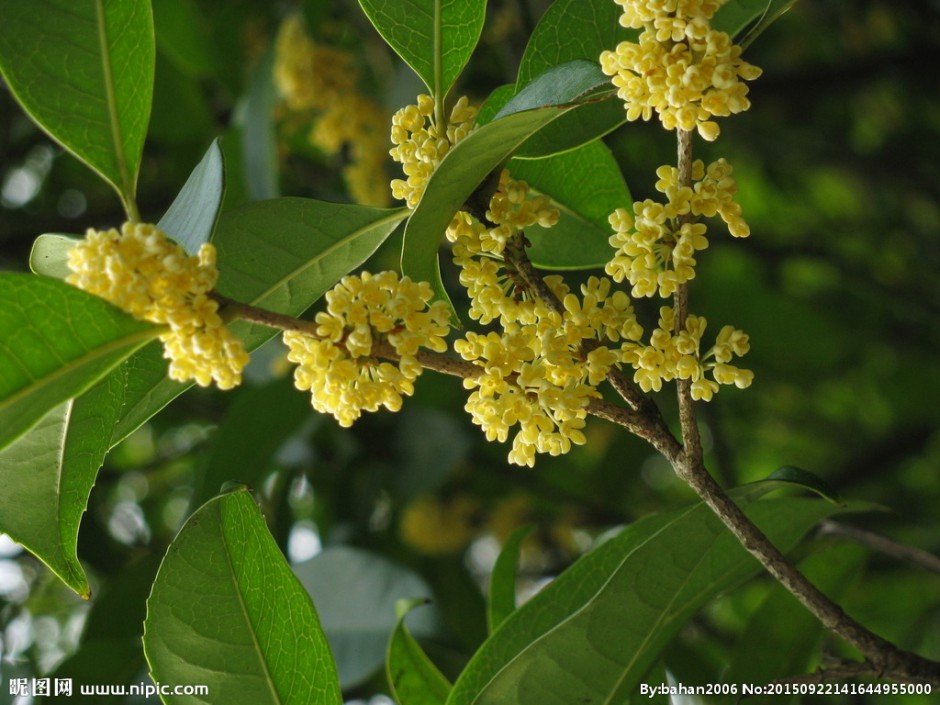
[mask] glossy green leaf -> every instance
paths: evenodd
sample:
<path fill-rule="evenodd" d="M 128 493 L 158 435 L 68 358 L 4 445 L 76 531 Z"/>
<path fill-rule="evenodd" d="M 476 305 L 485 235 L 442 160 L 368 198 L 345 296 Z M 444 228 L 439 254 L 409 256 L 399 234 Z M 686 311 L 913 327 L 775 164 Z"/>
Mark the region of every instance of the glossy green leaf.
<path fill-rule="evenodd" d="M 9 444 L 61 403 L 82 393 L 159 332 L 158 328 L 137 321 L 102 300 L 59 281 L 25 274 L 0 273 L 0 449 Z"/>
<path fill-rule="evenodd" d="M 576 702 L 624 702 L 678 631 L 708 600 L 756 572 L 759 566 L 703 503 L 666 516 L 654 516 L 636 523 L 577 562 L 537 596 L 514 613 L 484 645 L 455 684 L 447 705 L 506 703 L 549 705 Z M 837 511 L 832 505 L 814 500 L 795 498 L 759 501 L 746 509 L 749 515 L 782 550 L 790 549 L 813 524 Z"/>
<path fill-rule="evenodd" d="M 487 604 L 487 614 L 488 630 L 491 635 L 516 609 L 516 584 L 519 558 L 523 542 L 532 531 L 533 526 L 523 526 L 513 532 L 508 538 L 502 548 L 494 566 L 491 576 Z"/>
<path fill-rule="evenodd" d="M 235 299 L 289 315 L 300 315 L 345 274 L 361 265 L 394 230 L 408 213 L 403 209 L 381 209 L 349 204 L 339 204 L 300 198 L 284 198 L 250 203 L 223 213 L 217 224 L 213 242 L 218 249 L 219 291 Z M 166 365 L 158 345 L 145 348 L 128 360 L 128 383 L 122 416 L 115 428 L 114 443 L 124 438 L 189 387 L 166 377 Z M 231 327 L 244 338 L 247 349 L 254 350 L 275 335 L 276 331 L 268 327 L 237 322 Z"/>
<path fill-rule="evenodd" d="M 261 387 L 244 390 L 230 406 L 225 421 L 216 432 L 195 480 L 190 505 L 193 511 L 218 492 L 225 482 L 235 480 L 257 487 L 266 474 L 270 472 L 272 459 L 282 445 L 310 415 L 311 411 L 309 395 L 297 392 L 291 377 L 287 377 Z"/>
<path fill-rule="evenodd" d="M 740 44 L 742 39 L 741 35 L 744 30 L 749 29 L 744 39 L 749 43 L 753 38 L 794 5 L 797 0 L 728 0 L 716 13 L 711 22 L 712 27 L 725 32 L 734 37 Z"/>
<path fill-rule="evenodd" d="M 623 9 L 610 0 L 556 0 L 543 15 L 529 39 L 520 63 L 516 86 L 521 89 L 545 71 L 564 63 L 577 60 L 585 60 L 597 64 L 602 51 L 614 49 L 620 41 L 635 39 L 638 31 L 624 28 L 618 22 Z"/>
<path fill-rule="evenodd" d="M 430 660 L 405 625 L 405 618 L 410 611 L 419 605 L 428 604 L 425 599 L 400 600 L 397 609 L 399 618 L 389 641 L 386 657 L 386 673 L 393 696 L 398 705 L 444 705 L 452 686 Z"/>
<path fill-rule="evenodd" d="M 1 0 L 0 9 L 4 29 L 0 34 L 0 70 L 15 97 L 38 125 L 115 187 L 132 214 L 137 178 L 150 112 L 154 72 L 154 34 L 150 3 L 146 0 L 88 0 L 76 3 L 71 0 Z"/>
<path fill-rule="evenodd" d="M 732 658 L 722 681 L 728 683 L 747 683 L 764 684 L 780 678 L 792 677 L 807 672 L 811 668 L 826 630 L 818 620 L 781 585 L 774 584 L 768 596 L 749 620 L 743 633 L 737 640 Z M 814 553 L 798 565 L 800 571 L 815 585 L 831 599 L 840 602 L 862 571 L 866 553 L 861 546 L 850 544 L 834 544 Z M 764 697 L 747 697 L 748 702 L 757 705 L 768 705 L 787 703 L 787 697 L 775 695 Z M 737 701 L 736 696 L 723 700 L 729 705 Z"/>
<path fill-rule="evenodd" d="M 156 225 L 191 254 L 196 254 L 202 244 L 209 241 L 218 217 L 225 191 L 224 160 L 219 139 L 215 139 L 203 157 L 193 170 L 177 196 Z"/>
<path fill-rule="evenodd" d="M 360 4 L 374 26 L 386 41 L 425 83 L 432 95 L 442 98 L 447 95 L 469 59 L 480 37 L 486 12 L 486 0 L 411 0 L 401 3 L 378 0 L 360 0 Z"/>
<path fill-rule="evenodd" d="M 206 685 L 209 696 L 163 696 L 168 705 L 215 703 L 230 705 L 338 705 L 342 700 L 331 655 L 312 602 L 276 546 L 255 503 L 248 491 L 238 490 L 213 499 L 189 519 L 167 551 L 148 600 L 143 643 L 153 680 L 161 683 Z"/>
<path fill-rule="evenodd" d="M 549 196 L 560 212 L 559 222 L 550 229 L 535 225 L 525 231 L 531 244 L 528 255 L 536 266 L 547 269 L 571 269 L 602 268 L 611 257 L 613 251 L 608 241 L 613 232 L 608 221 L 609 215 L 618 208 L 632 209 L 632 199 L 619 167 L 608 148 L 601 141 L 594 141 L 574 150 L 540 160 L 511 160 L 509 169 L 514 178 L 524 180 L 537 192 Z"/>
<path fill-rule="evenodd" d="M 425 191 L 407 224 L 402 251 L 402 271 L 414 280 L 432 282 L 440 297 L 449 300 L 441 282 L 437 250 L 454 213 L 461 209 L 479 184 L 504 163 L 522 143 L 566 113 L 579 109 L 579 105 L 570 103 L 595 85 L 596 73 L 562 69 L 553 94 L 548 95 L 540 90 L 527 98 L 516 102 L 512 109 L 517 111 L 483 125 L 453 147 L 440 163 L 429 181 Z M 535 107 L 536 101 L 549 101 L 545 107 Z"/>
<path fill-rule="evenodd" d="M 67 401 L 52 409 L 29 431 L 0 452 L 0 484 L 4 488 L 0 496 L 0 532 L 6 533 L 40 559 L 73 590 L 86 599 L 90 596 L 90 586 L 76 554 L 79 524 L 98 471 L 109 447 L 111 428 L 117 416 L 122 389 L 121 381 L 110 376 L 77 399 Z M 43 507 L 44 511 L 24 511 L 23 507 Z"/>
<path fill-rule="evenodd" d="M 338 546 L 326 549 L 310 560 L 294 566 L 295 572 L 313 599 L 321 615 L 323 629 L 334 655 L 341 683 L 344 689 L 360 684 L 380 668 L 384 660 L 389 639 L 397 624 L 396 606 L 399 600 L 417 598 L 428 600 L 431 590 L 418 575 L 384 557 L 354 548 Z M 414 632 L 420 635 L 435 633 L 436 610 L 426 609 L 415 613 L 410 621 Z"/>

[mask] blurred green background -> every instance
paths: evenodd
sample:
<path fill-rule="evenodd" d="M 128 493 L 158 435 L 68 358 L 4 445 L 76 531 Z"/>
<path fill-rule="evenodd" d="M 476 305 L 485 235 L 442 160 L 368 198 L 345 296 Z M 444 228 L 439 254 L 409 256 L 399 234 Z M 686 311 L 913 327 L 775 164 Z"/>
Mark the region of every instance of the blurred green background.
<path fill-rule="evenodd" d="M 940 554 L 940 133 L 940 3 L 930 0 L 803 0 L 754 42 L 746 57 L 765 71 L 751 87 L 752 110 L 723 122 L 719 142 L 695 147 L 704 160 L 725 156 L 734 166 L 751 238 L 713 237 L 691 291 L 692 311 L 708 317 L 713 333 L 728 322 L 750 333 L 752 350 L 742 364 L 756 372 L 752 388 L 726 390 L 700 410 L 711 469 L 726 487 L 756 480 L 787 464 L 817 473 L 843 496 L 877 502 L 886 510 L 840 520 Z M 530 591 L 561 570 L 611 527 L 692 501 L 692 495 L 648 446 L 600 420 L 588 424 L 588 444 L 561 458 L 540 457 L 534 471 L 508 466 L 505 446 L 487 443 L 462 410 L 465 393 L 458 381 L 425 374 L 401 413 L 368 415 L 348 431 L 312 411 L 303 396 L 293 392 L 276 344 L 255 357 L 248 383 L 233 393 L 188 392 L 111 453 L 99 476 L 80 534 L 79 554 L 94 576 L 97 597 L 88 605 L 69 595 L 39 563 L 0 536 L 0 670 L 5 675 L 88 671 L 110 644 L 121 644 L 121 671 L 101 675 L 136 683 L 144 669 L 136 638 L 151 575 L 194 499 L 229 478 L 254 486 L 276 538 L 295 563 L 324 550 L 362 549 L 407 569 L 408 580 L 423 580 L 437 607 L 423 632 L 434 657 L 451 676 L 485 635 L 481 587 L 505 536 L 522 523 L 537 525 L 524 551 L 523 586 Z M 355 158 L 348 145 L 330 154 L 307 138 L 312 114 L 285 106 L 272 79 L 273 41 L 286 13 L 299 9 L 317 41 L 351 54 L 359 73 L 359 89 L 390 114 L 421 90 L 417 80 L 388 51 L 352 0 L 304 3 L 154 1 L 158 48 L 154 107 L 138 192 L 143 217 L 156 222 L 214 137 L 222 134 L 229 179 L 226 206 L 277 194 L 348 200 L 342 170 Z M 36 235 L 116 226 L 123 219 L 119 201 L 102 182 L 34 127 L 0 85 L 0 270 L 24 270 Z M 903 646 L 940 659 L 940 576 L 870 552 L 864 573 L 844 599 L 850 613 Z M 769 584 L 761 579 L 715 604 L 692 623 L 666 659 L 672 671 L 690 681 L 722 665 Z M 548 2 L 491 1 L 483 41 L 458 89 L 479 103 L 499 84 L 512 82 L 527 37 Z M 636 200 L 653 196 L 654 168 L 674 160 L 674 138 L 655 124 L 633 123 L 607 137 Z M 366 700 L 384 691 L 383 677 L 362 663 L 348 698 Z M 377 254 L 372 270 L 396 267 L 398 234 Z M 94 616 L 106 610 L 124 615 L 116 632 Z M 644 324 L 655 323 L 655 305 L 636 303 Z M 675 416 L 671 394 L 659 395 L 668 419 Z M 84 647 L 66 665 L 84 627 Z M 816 537 L 815 546 L 845 539 Z"/>

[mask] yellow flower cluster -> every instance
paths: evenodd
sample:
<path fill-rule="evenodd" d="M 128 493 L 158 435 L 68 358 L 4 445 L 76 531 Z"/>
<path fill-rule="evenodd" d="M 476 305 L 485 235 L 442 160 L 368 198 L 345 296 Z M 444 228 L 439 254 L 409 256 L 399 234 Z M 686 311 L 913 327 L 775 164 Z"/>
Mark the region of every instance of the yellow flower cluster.
<path fill-rule="evenodd" d="M 307 34 L 301 16 L 294 15 L 284 19 L 276 40 L 274 74 L 276 84 L 289 109 L 300 112 L 314 112 L 315 117 L 309 137 L 311 143 L 329 155 L 336 155 L 346 146 L 349 152 L 349 163 L 342 171 L 351 195 L 356 202 L 373 205 L 388 205 L 389 191 L 385 177 L 387 114 L 374 102 L 357 91 L 360 78 L 351 53 L 313 42 Z"/>
<path fill-rule="evenodd" d="M 691 380 L 691 396 L 697 400 L 710 401 L 719 388 L 719 384 L 732 384 L 741 389 L 748 387 L 752 382 L 754 373 L 729 364 L 733 357 L 745 355 L 749 349 L 748 335 L 730 325 L 724 326 L 719 333 L 714 346 L 701 355 L 701 339 L 707 324 L 704 318 L 693 315 L 688 316 L 683 330 L 675 334 L 675 316 L 672 307 L 661 307 L 660 312 L 659 327 L 652 332 L 649 346 L 639 348 L 634 365 L 636 369 L 635 380 L 645 392 L 661 390 L 662 382 L 677 379 Z M 711 373 L 711 380 L 705 376 L 707 372 Z"/>
<path fill-rule="evenodd" d="M 421 346 L 442 353 L 447 347 L 443 337 L 449 332 L 449 311 L 442 301 L 427 306 L 433 295 L 429 284 L 414 282 L 393 272 L 345 276 L 326 296 L 327 308 L 316 316 L 316 336 L 297 331 L 285 331 L 283 338 L 289 349 L 288 359 L 298 365 L 294 375 L 296 388 L 311 392 L 313 408 L 332 415 L 347 428 L 365 411 L 374 411 L 383 406 L 392 411 L 400 409 L 403 397 L 413 394 L 413 383 L 423 370 L 416 357 Z M 374 356 L 376 345 L 387 343 L 399 359 L 398 364 L 378 361 Z"/>
<path fill-rule="evenodd" d="M 560 454 L 568 452 L 573 444 L 583 444 L 586 408 L 591 398 L 601 396 L 596 388 L 615 365 L 635 360 L 636 343 L 644 333 L 637 323 L 628 296 L 620 291 L 610 296 L 611 280 L 592 277 L 581 288 L 581 296 L 571 293 L 558 277 L 549 277 L 548 282 L 565 306 L 563 312 L 554 311 L 539 300 L 526 307 L 500 306 L 501 333 L 468 333 L 464 339 L 455 342 L 454 348 L 464 358 L 482 368 L 480 376 L 464 380 L 464 386 L 472 391 L 465 408 L 490 440 L 507 441 L 511 427 L 518 426 L 509 455 L 510 462 L 533 467 L 536 453 Z M 494 292 L 499 290 L 499 282 L 491 280 L 486 285 Z M 585 341 L 592 341 L 590 352 L 584 352 Z M 598 342 L 623 342 L 619 347 Z"/>
<path fill-rule="evenodd" d="M 704 139 L 711 141 L 717 138 L 720 128 L 712 118 L 743 112 L 749 108 L 748 88 L 741 80 L 754 80 L 762 73 L 759 68 L 742 60 L 742 48 L 734 44 L 728 34 L 711 28 L 710 20 L 722 3 L 718 0 L 614 0 L 624 8 L 620 21 L 623 26 L 642 30 L 636 42 L 621 42 L 614 51 L 603 51 L 600 57 L 601 67 L 618 89 L 618 96 L 624 101 L 628 120 L 649 119 L 655 110 L 665 129 L 697 130 Z"/>
<path fill-rule="evenodd" d="M 125 222 L 120 233 L 116 230 L 100 231 L 89 230 L 85 238 L 68 251 L 68 265 L 72 272 L 66 279 L 69 283 L 106 300 L 137 318 L 170 327 L 160 338 L 164 344 L 164 356 L 170 360 L 169 375 L 179 381 L 194 381 L 202 387 L 214 382 L 221 389 L 230 389 L 241 382 L 241 372 L 249 358 L 240 340 L 228 330 L 218 313 L 218 303 L 210 294 L 218 278 L 215 260 L 215 247 L 203 243 L 197 256 L 190 256 L 153 225 Z"/>
<path fill-rule="evenodd" d="M 420 94 L 416 105 L 409 105 L 401 109 L 392 118 L 391 140 L 395 146 L 389 151 L 394 160 L 401 164 L 406 180 L 394 179 L 391 183 L 392 193 L 395 198 L 405 200 L 408 207 L 415 208 L 424 192 L 428 180 L 436 167 L 453 145 L 470 133 L 478 110 L 469 105 L 467 97 L 461 97 L 452 109 L 446 125 L 440 124 L 434 113 L 434 100 L 429 96 Z"/>
<path fill-rule="evenodd" d="M 632 286 L 632 295 L 639 297 L 650 297 L 656 294 L 665 297 L 672 295 L 680 285 L 695 277 L 695 253 L 708 247 L 705 225 L 689 218 L 721 216 L 733 236 L 742 237 L 749 235 L 749 229 L 742 217 L 740 205 L 733 200 L 737 190 L 730 165 L 722 158 L 706 167 L 700 159 L 693 163 L 691 187 L 679 187 L 677 168 L 666 165 L 659 168 L 656 189 L 667 196 L 665 205 L 649 199 L 634 203 L 635 220 L 625 209 L 617 209 L 608 219 L 615 232 L 609 241 L 617 251 L 606 267 L 606 272 L 616 281 L 628 280 Z"/>

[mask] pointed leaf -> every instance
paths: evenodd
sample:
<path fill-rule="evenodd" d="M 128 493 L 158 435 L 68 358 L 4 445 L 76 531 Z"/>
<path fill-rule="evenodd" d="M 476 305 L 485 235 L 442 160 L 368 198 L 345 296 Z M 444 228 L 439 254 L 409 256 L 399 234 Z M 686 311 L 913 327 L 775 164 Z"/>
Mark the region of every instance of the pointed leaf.
<path fill-rule="evenodd" d="M 747 35 L 748 39 L 762 31 L 795 4 L 796 0 L 729 0 L 718 9 L 711 23 L 713 28 L 727 33 L 740 42 L 739 35 L 746 29 L 751 28 Z"/>
<path fill-rule="evenodd" d="M 442 98 L 447 95 L 469 59 L 479 39 L 485 18 L 486 0 L 410 0 L 404 3 L 386 2 L 382 0 L 360 0 L 360 4 L 374 26 L 386 41 L 425 83 L 432 95 Z"/>
<path fill-rule="evenodd" d="M 784 483 L 791 486 L 800 487 L 814 492 L 824 499 L 837 505 L 845 506 L 844 502 L 835 489 L 814 473 L 794 466 L 782 466 L 766 478 L 762 482 Z"/>
<path fill-rule="evenodd" d="M 516 584 L 519 558 L 523 541 L 532 532 L 533 526 L 524 526 L 512 532 L 504 544 L 495 564 L 491 576 L 487 604 L 487 614 L 488 630 L 491 635 L 516 609 Z"/>
<path fill-rule="evenodd" d="M 71 588 L 86 599 L 91 595 L 88 580 L 76 556 L 79 524 L 98 471 L 109 446 L 111 430 L 120 404 L 112 403 L 112 398 L 120 399 L 123 389 L 119 379 L 107 384 L 101 382 L 79 398 L 59 405 L 46 414 L 35 427 L 0 452 L 0 484 L 4 489 L 0 496 L 0 532 L 6 533 L 40 559 Z M 24 511 L 23 507 L 42 507 L 44 511 Z"/>
<path fill-rule="evenodd" d="M 300 315 L 345 274 L 361 265 L 394 230 L 407 214 L 405 209 L 382 209 L 350 204 L 339 204 L 300 198 L 284 198 L 251 203 L 222 213 L 212 242 L 217 246 L 220 275 L 218 286 L 220 292 L 235 299 L 289 315 Z M 159 346 L 149 346 L 128 360 L 128 384 L 122 416 L 115 428 L 114 443 L 127 436 L 189 387 L 169 379 Z M 232 327 L 245 341 L 247 349 L 254 350 L 275 335 L 275 330 L 263 326 L 235 323 Z"/>
<path fill-rule="evenodd" d="M 342 700 L 330 652 L 313 605 L 275 544 L 249 492 L 238 490 L 211 501 L 188 520 L 166 554 L 150 594 L 143 642 L 152 677 L 156 682 L 208 685 L 210 700 L 193 696 L 163 696 L 168 705 L 211 702 L 229 705 L 339 705 Z"/>
<path fill-rule="evenodd" d="M 452 686 L 426 655 L 405 625 L 405 618 L 410 611 L 419 605 L 428 604 L 425 599 L 400 600 L 397 608 L 399 618 L 389 641 L 386 659 L 386 673 L 393 697 L 399 705 L 444 705 Z"/>
<path fill-rule="evenodd" d="M 155 56 L 152 14 L 148 0 L 95 0 L 75 3 L 71 0 L 37 0 L 26 3 L 16 0 L 0 0 L 3 30 L 0 34 L 0 70 L 20 104 L 43 129 L 115 187 L 127 207 L 134 199 L 138 171 L 151 108 Z"/>
<path fill-rule="evenodd" d="M 0 273 L 0 449 L 7 445 L 35 424 L 53 408 L 88 389 L 124 359 L 160 332 L 158 328 L 135 320 L 102 300 L 59 281 L 24 274 Z"/>
<path fill-rule="evenodd" d="M 526 237 L 532 243 L 528 253 L 531 260 L 538 267 L 549 269 L 579 269 L 603 267 L 613 254 L 608 238 L 613 234 L 607 218 L 618 207 L 631 208 L 632 199 L 621 172 L 609 149 L 601 141 L 593 141 L 577 149 L 547 158 L 536 160 L 515 159 L 510 162 L 509 169 L 514 178 L 524 180 L 537 192 L 551 197 L 561 214 L 560 220 L 554 227 L 546 229 L 536 225 L 526 230 Z"/>
<path fill-rule="evenodd" d="M 225 191 L 224 160 L 218 137 L 212 143 L 203 157 L 193 170 L 182 188 L 157 225 L 162 230 L 191 254 L 196 254 L 202 244 L 209 241 L 216 223 Z"/>
<path fill-rule="evenodd" d="M 575 564 L 546 589 L 513 614 L 481 648 L 455 684 L 447 705 L 506 703 L 550 705 L 575 702 L 624 703 L 676 633 L 708 600 L 756 572 L 759 566 L 704 504 L 697 504 L 686 510 L 637 522 Z M 819 520 L 837 511 L 832 505 L 814 500 L 796 498 L 758 502 L 747 509 L 749 515 L 781 549 L 788 550 Z"/>

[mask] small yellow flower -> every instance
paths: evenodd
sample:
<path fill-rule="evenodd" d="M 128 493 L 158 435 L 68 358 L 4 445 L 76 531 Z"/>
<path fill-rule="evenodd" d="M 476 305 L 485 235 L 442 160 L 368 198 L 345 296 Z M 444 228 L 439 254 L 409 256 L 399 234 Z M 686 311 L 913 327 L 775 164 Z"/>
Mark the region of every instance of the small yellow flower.
<path fill-rule="evenodd" d="M 229 389 L 241 383 L 241 372 L 249 358 L 240 340 L 226 328 L 218 312 L 219 303 L 209 295 L 218 279 L 214 246 L 208 243 L 202 245 L 197 256 L 191 256 L 154 226 L 140 223 L 125 223 L 120 231 L 90 231 L 68 252 L 68 265 L 72 273 L 66 279 L 70 284 L 104 299 L 139 319 L 168 326 L 169 330 L 159 336 L 164 345 L 164 356 L 170 360 L 169 377 L 179 381 L 194 381 L 202 387 L 214 383 L 221 389 Z"/>
<path fill-rule="evenodd" d="M 413 394 L 413 383 L 423 370 L 415 357 L 421 347 L 441 352 L 447 348 L 444 339 L 449 330 L 449 311 L 442 301 L 427 306 L 433 295 L 429 284 L 414 282 L 393 272 L 384 272 L 374 275 L 365 272 L 358 276 L 345 276 L 326 296 L 326 310 L 316 315 L 316 336 L 298 331 L 286 331 L 282 337 L 289 350 L 288 359 L 295 364 L 295 386 L 302 391 L 311 391 L 311 405 L 320 412 L 332 414 L 342 426 L 348 427 L 361 416 L 361 411 L 375 411 L 382 407 L 392 411 L 400 410 L 403 397 Z M 373 354 L 376 344 L 389 343 L 399 358 L 398 365 L 376 359 Z"/>

